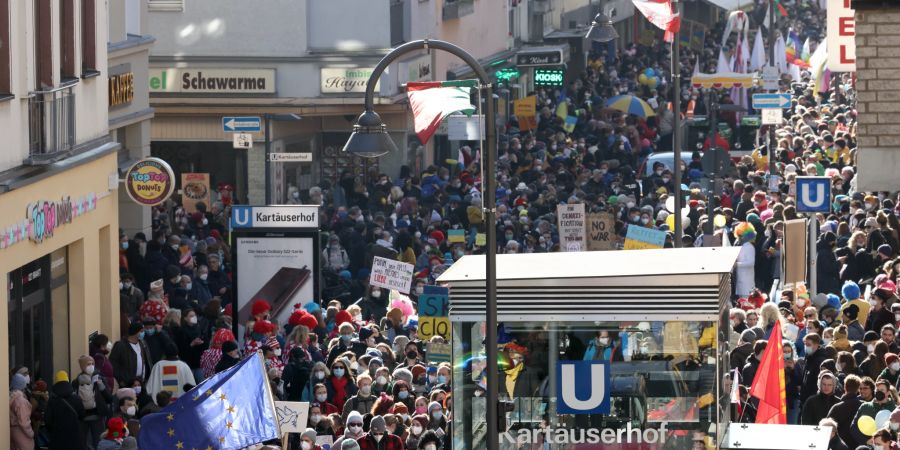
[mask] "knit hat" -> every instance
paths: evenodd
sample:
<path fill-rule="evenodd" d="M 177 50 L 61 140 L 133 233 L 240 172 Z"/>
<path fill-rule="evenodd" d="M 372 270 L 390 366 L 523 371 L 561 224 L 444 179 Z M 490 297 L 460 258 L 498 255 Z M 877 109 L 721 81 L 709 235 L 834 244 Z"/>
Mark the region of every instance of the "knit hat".
<path fill-rule="evenodd" d="M 864 342 L 868 342 L 875 341 L 879 340 L 879 334 L 873 331 L 868 331 L 864 334 L 863 341 Z"/>
<path fill-rule="evenodd" d="M 427 412 L 428 411 L 429 413 L 436 409 L 437 410 L 443 411 L 443 407 L 440 403 L 436 401 L 433 401 L 428 404 Z"/>
<path fill-rule="evenodd" d="M 813 297 L 812 301 L 812 305 L 818 309 L 820 309 L 828 304 L 828 295 L 824 293 L 818 293 Z"/>
<path fill-rule="evenodd" d="M 357 411 L 354 410 L 349 413 L 346 421 L 345 424 L 348 424 L 352 422 L 356 419 L 360 422 L 364 421 L 363 420 L 362 414 L 361 414 Z"/>
<path fill-rule="evenodd" d="M 107 429 L 102 435 L 110 440 L 121 439 L 128 435 L 128 431 L 122 418 L 114 417 L 109 419 L 107 423 Z"/>
<path fill-rule="evenodd" d="M 81 370 L 84 371 L 86 367 L 91 366 L 89 365 L 94 365 L 94 360 L 91 356 L 83 355 L 79 357 L 78 362 Z"/>
<path fill-rule="evenodd" d="M 900 362 L 900 358 L 897 354 L 893 353 L 886 353 L 884 357 L 885 362 L 888 366 L 894 362 Z"/>
<path fill-rule="evenodd" d="M 351 439 L 343 439 L 341 442 L 341 449 L 339 450 L 360 450 L 359 444 L 355 440 Z"/>
<path fill-rule="evenodd" d="M 253 304 L 251 310 L 251 315 L 256 316 L 264 313 L 271 310 L 271 307 L 267 301 L 261 299 L 257 299 Z"/>
<path fill-rule="evenodd" d="M 375 415 L 371 420 L 369 428 L 370 433 L 384 433 L 386 428 L 386 423 L 384 419 L 381 415 Z"/>
<path fill-rule="evenodd" d="M 269 333 L 275 331 L 275 325 L 271 322 L 267 320 L 259 320 L 254 323 L 253 332 L 255 333 L 262 334 Z"/>
<path fill-rule="evenodd" d="M 897 407 L 891 412 L 890 419 L 891 422 L 900 422 L 900 407 Z"/>
<path fill-rule="evenodd" d="M 57 371 L 54 377 L 54 384 L 61 382 L 69 382 L 70 380 L 67 372 L 63 370 L 59 370 L 61 371 Z"/>
<path fill-rule="evenodd" d="M 116 391 L 116 395 L 118 399 L 128 398 L 135 399 L 136 399 L 136 394 L 133 388 L 120 388 Z"/>
<path fill-rule="evenodd" d="M 395 307 L 388 311 L 386 315 L 391 321 L 394 325 L 399 325 L 402 320 L 402 311 L 398 308 Z"/>
<path fill-rule="evenodd" d="M 13 375 L 10 384 L 10 390 L 16 390 L 23 391 L 27 385 L 26 378 L 21 374 L 17 373 Z"/>
<path fill-rule="evenodd" d="M 840 297 L 839 297 L 835 294 L 828 294 L 827 297 L 827 306 L 830 307 L 834 308 L 836 310 L 840 309 L 841 305 Z"/>
<path fill-rule="evenodd" d="M 317 434 L 317 432 L 312 428 L 307 428 L 301 435 L 301 439 L 304 438 L 310 439 L 314 444 L 316 442 Z"/>
<path fill-rule="evenodd" d="M 310 314 L 305 314 L 300 320 L 300 324 L 298 325 L 304 326 L 308 329 L 311 330 L 315 329 L 318 325 L 318 320 L 314 315 Z"/>
<path fill-rule="evenodd" d="M 844 309 L 843 314 L 848 318 L 851 320 L 856 320 L 858 316 L 859 311 L 859 307 L 854 304 L 850 305 Z"/>
<path fill-rule="evenodd" d="M 370 328 L 366 327 L 362 327 L 359 331 L 359 340 L 364 343 L 367 339 L 373 335 L 373 331 Z"/>
<path fill-rule="evenodd" d="M 226 354 L 230 352 L 238 349 L 238 346 L 236 342 L 232 340 L 229 340 L 224 342 L 221 347 L 223 355 L 224 354 Z"/>
<path fill-rule="evenodd" d="M 297 326 L 301 324 L 301 319 L 305 316 L 310 315 L 306 311 L 301 309 L 296 309 L 298 310 L 294 310 L 288 320 L 288 324 L 292 326 Z"/>
<path fill-rule="evenodd" d="M 336 314 L 335 319 L 335 324 L 338 328 L 343 323 L 352 323 L 352 317 L 349 312 L 345 310 L 341 310 Z"/>
<path fill-rule="evenodd" d="M 134 437 L 128 436 L 122 442 L 121 447 L 120 445 L 120 450 L 137 450 L 138 448 L 136 439 Z"/>
<path fill-rule="evenodd" d="M 751 343 L 755 342 L 756 338 L 756 334 L 753 330 L 748 328 L 744 330 L 741 334 L 741 340 L 742 342 Z"/>
<path fill-rule="evenodd" d="M 420 364 L 417 364 L 411 368 L 412 375 L 413 379 L 414 380 L 418 379 L 422 374 L 426 373 L 426 368 Z"/>

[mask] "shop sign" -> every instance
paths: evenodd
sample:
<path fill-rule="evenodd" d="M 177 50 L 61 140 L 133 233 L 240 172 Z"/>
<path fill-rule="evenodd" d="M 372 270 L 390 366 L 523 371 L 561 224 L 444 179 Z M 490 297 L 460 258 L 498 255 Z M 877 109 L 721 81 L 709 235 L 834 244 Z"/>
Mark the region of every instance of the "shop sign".
<path fill-rule="evenodd" d="M 98 195 L 93 193 L 76 199 L 64 197 L 59 201 L 36 201 L 27 206 L 25 219 L 0 230 L 0 249 L 7 248 L 21 241 L 29 240 L 35 243 L 40 243 L 53 236 L 56 229 L 61 226 L 70 223 L 77 217 L 94 210 L 97 205 Z"/>
<path fill-rule="evenodd" d="M 423 55 L 405 63 L 400 63 L 406 65 L 406 69 L 405 73 L 407 74 L 406 82 L 412 82 L 431 81 L 432 77 L 431 59 L 431 55 Z"/>
<path fill-rule="evenodd" d="M 558 69 L 536 68 L 534 71 L 534 82 L 535 86 L 548 86 L 553 87 L 562 86 L 564 83 L 564 70 Z"/>
<path fill-rule="evenodd" d="M 554 65 L 561 65 L 563 61 L 562 49 L 553 49 L 555 50 L 531 51 L 523 51 L 516 55 L 516 65 L 520 67 L 531 66 Z"/>
<path fill-rule="evenodd" d="M 829 50 L 827 58 L 827 68 L 834 72 L 856 72 L 855 17 L 855 12 L 851 7 L 850 1 L 845 0 L 828 0 L 826 45 Z"/>
<path fill-rule="evenodd" d="M 165 201 L 173 193 L 175 185 L 173 172 L 169 164 L 158 158 L 151 157 L 143 159 L 132 165 L 125 175 L 125 184 L 127 193 L 136 203 L 146 206 L 155 206 Z"/>
<path fill-rule="evenodd" d="M 375 68 L 321 68 L 320 77 L 320 91 L 325 94 L 336 93 L 365 93 L 367 81 L 373 72 Z M 378 92 L 380 81 L 375 85 L 375 90 Z"/>
<path fill-rule="evenodd" d="M 557 391 L 561 394 L 556 409 L 559 414 L 610 414 L 610 368 L 609 361 L 594 360 L 586 361 L 557 361 Z"/>
<path fill-rule="evenodd" d="M 133 100 L 134 94 L 134 76 L 133 72 L 127 72 L 121 74 L 109 76 L 108 80 L 109 100 L 109 106 L 112 107 L 130 104 Z"/>
<path fill-rule="evenodd" d="M 275 69 L 206 68 L 151 68 L 149 78 L 150 93 L 214 93 L 237 94 L 266 94 L 275 93 Z"/>

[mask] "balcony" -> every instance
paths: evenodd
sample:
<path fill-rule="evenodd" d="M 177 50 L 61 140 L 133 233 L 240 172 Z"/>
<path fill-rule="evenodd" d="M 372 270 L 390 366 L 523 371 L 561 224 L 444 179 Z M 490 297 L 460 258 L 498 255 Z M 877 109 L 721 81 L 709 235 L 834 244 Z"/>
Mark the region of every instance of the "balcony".
<path fill-rule="evenodd" d="M 29 128 L 29 155 L 24 164 L 39 165 L 51 163 L 69 155 L 75 143 L 75 97 L 72 85 L 65 85 L 51 90 L 31 92 L 28 108 Z"/>
<path fill-rule="evenodd" d="M 451 20 L 458 19 L 467 15 L 474 13 L 474 0 L 445 0 L 442 11 L 442 16 L 443 20 Z"/>

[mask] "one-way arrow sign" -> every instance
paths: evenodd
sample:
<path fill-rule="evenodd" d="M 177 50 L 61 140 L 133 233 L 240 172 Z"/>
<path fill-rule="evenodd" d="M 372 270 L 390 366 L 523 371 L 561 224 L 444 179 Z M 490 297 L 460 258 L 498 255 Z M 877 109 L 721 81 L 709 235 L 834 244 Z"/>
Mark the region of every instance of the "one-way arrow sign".
<path fill-rule="evenodd" d="M 758 93 L 752 95 L 752 106 L 754 109 L 777 108 L 788 109 L 791 104 L 791 99 L 790 94 L 784 93 Z"/>
<path fill-rule="evenodd" d="M 258 117 L 229 117 L 227 116 L 222 118 L 223 132 L 261 132 L 261 119 Z"/>

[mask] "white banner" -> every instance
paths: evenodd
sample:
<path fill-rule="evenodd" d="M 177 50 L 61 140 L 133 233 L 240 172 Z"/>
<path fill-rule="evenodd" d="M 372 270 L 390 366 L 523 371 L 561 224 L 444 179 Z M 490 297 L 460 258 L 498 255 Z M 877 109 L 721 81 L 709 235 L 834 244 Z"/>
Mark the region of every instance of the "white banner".
<path fill-rule="evenodd" d="M 833 72 L 856 72 L 855 21 L 854 10 L 850 8 L 850 2 L 846 0 L 828 0 L 827 17 L 827 47 L 828 51 L 827 68 Z"/>
<path fill-rule="evenodd" d="M 384 258 L 375 256 L 374 258 L 369 283 L 372 286 L 376 286 L 391 290 L 396 290 L 405 294 L 409 294 L 414 270 L 414 265 Z"/>
<path fill-rule="evenodd" d="M 558 217 L 558 224 L 560 243 L 560 249 L 568 252 L 577 251 L 586 251 L 585 232 L 585 224 L 586 220 L 584 204 L 568 204 L 564 205 L 558 205 L 557 211 Z"/>

